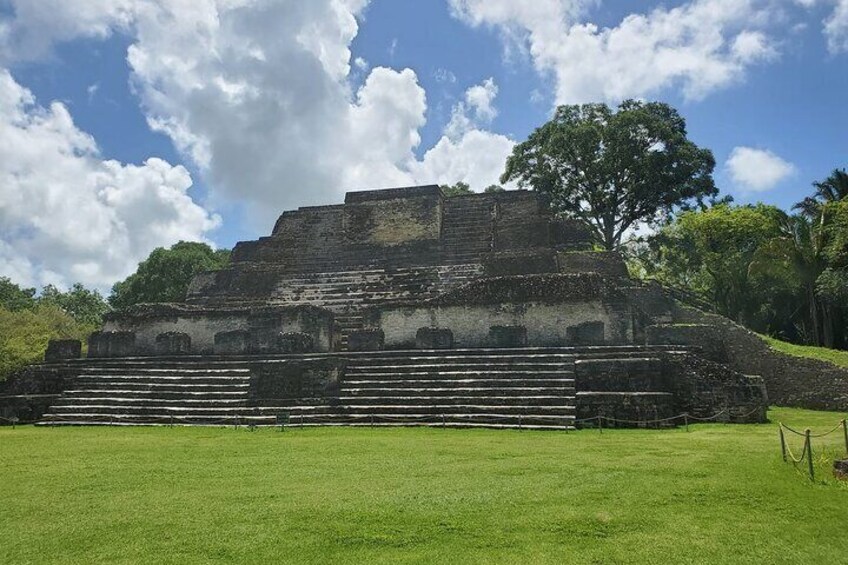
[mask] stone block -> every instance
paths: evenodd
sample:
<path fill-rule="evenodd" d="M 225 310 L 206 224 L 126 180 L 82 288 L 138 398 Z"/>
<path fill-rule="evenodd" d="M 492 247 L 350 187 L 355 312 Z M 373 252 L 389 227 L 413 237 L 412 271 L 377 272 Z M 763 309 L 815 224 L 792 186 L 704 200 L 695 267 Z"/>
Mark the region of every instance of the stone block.
<path fill-rule="evenodd" d="M 165 332 L 157 335 L 155 339 L 156 347 L 156 353 L 159 355 L 178 355 L 191 353 L 191 338 L 187 333 L 179 332 Z"/>
<path fill-rule="evenodd" d="M 278 337 L 278 348 L 281 353 L 291 354 L 308 353 L 314 351 L 314 340 L 312 336 L 308 334 L 300 332 L 281 333 Z"/>
<path fill-rule="evenodd" d="M 44 359 L 46 363 L 59 362 L 63 360 L 80 358 L 82 349 L 80 340 L 68 339 L 70 340 L 49 340 Z"/>
<path fill-rule="evenodd" d="M 364 329 L 350 332 L 348 335 L 348 350 L 353 351 L 378 351 L 384 349 L 385 335 L 382 329 Z"/>
<path fill-rule="evenodd" d="M 280 349 L 280 332 L 275 328 L 262 327 L 251 329 L 248 333 L 248 340 L 247 349 L 249 353 L 259 353 L 264 354 L 275 353 L 279 353 Z"/>
<path fill-rule="evenodd" d="M 433 327 L 423 327 L 416 330 L 416 349 L 449 349 L 453 347 L 453 333 L 450 329 Z"/>
<path fill-rule="evenodd" d="M 646 345 L 677 345 L 701 348 L 704 357 L 712 361 L 724 362 L 728 359 L 720 327 L 702 324 L 660 324 L 646 327 Z"/>
<path fill-rule="evenodd" d="M 839 479 L 844 480 L 848 480 L 848 458 L 844 459 L 834 461 L 834 476 Z"/>
<path fill-rule="evenodd" d="M 232 331 L 219 332 L 214 335 L 214 353 L 225 355 L 238 355 L 248 353 L 249 336 L 249 332 L 245 330 L 230 330 Z"/>
<path fill-rule="evenodd" d="M 560 272 L 567 273 L 580 273 L 591 272 L 614 278 L 628 278 L 628 271 L 626 265 L 621 255 L 617 252 L 570 251 L 572 252 L 562 252 L 557 255 L 557 261 Z"/>
<path fill-rule="evenodd" d="M 586 345 L 603 345 L 605 342 L 605 327 L 603 322 L 599 321 L 593 321 L 591 322 L 586 322 L 572 326 L 566 327 L 566 338 L 569 345 L 581 346 Z"/>
<path fill-rule="evenodd" d="M 576 396 L 576 411 L 578 420 L 586 420 L 600 416 L 605 417 L 603 427 L 657 427 L 674 425 L 671 421 L 661 422 L 656 421 L 675 416 L 681 412 L 680 408 L 676 405 L 674 396 L 670 393 L 656 392 L 578 392 Z M 586 422 L 590 425 L 597 425 L 597 421 Z"/>
<path fill-rule="evenodd" d="M 136 336 L 135 332 L 129 331 L 102 331 L 93 333 L 89 336 L 88 343 L 88 357 L 96 358 L 101 357 L 119 357 L 130 356 L 135 353 L 135 342 Z"/>
<path fill-rule="evenodd" d="M 556 259 L 552 250 L 543 250 L 531 252 L 508 252 L 494 253 L 485 258 L 483 262 L 485 276 L 490 277 L 547 273 L 556 272 L 557 268 Z"/>
<path fill-rule="evenodd" d="M 521 347 L 527 346 L 527 330 L 525 326 L 517 325 L 503 326 L 497 325 L 490 327 L 489 336 L 489 341 L 491 346 L 500 348 Z"/>

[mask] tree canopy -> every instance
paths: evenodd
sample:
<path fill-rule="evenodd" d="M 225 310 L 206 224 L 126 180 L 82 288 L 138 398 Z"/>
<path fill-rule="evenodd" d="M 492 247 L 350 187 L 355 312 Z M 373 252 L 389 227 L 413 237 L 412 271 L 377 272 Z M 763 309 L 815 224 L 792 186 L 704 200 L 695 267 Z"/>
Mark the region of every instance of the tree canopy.
<path fill-rule="evenodd" d="M 460 181 L 452 185 L 441 185 L 440 187 L 443 193 L 446 197 L 450 197 L 463 195 L 468 194 L 473 194 L 469 184 Z"/>
<path fill-rule="evenodd" d="M 103 315 L 110 310 L 108 303 L 97 290 L 89 290 L 79 283 L 75 283 L 68 291 L 63 292 L 52 285 L 44 287 L 39 298 L 39 303 L 47 305 L 54 305 L 71 316 L 79 323 L 92 326 L 99 326 L 102 322 Z"/>
<path fill-rule="evenodd" d="M 533 132 L 526 141 L 515 146 L 500 180 L 504 183 L 514 181 L 522 188 L 531 188 L 545 195 L 554 211 L 566 217 L 582 219 L 590 226 L 597 242 L 606 249 L 614 249 L 620 246 L 624 234 L 639 223 L 657 221 L 676 209 L 702 203 L 718 194 L 712 178 L 715 161 L 710 150 L 700 148 L 687 138 L 685 122 L 675 109 L 664 103 L 628 100 L 620 104 L 615 112 L 605 104 L 569 105 L 558 107 L 553 119 Z"/>
<path fill-rule="evenodd" d="M 770 269 L 756 269 L 755 265 L 770 242 L 782 236 L 782 225 L 787 215 L 776 207 L 764 205 L 733 206 L 722 204 L 703 211 L 688 211 L 681 214 L 674 223 L 662 229 L 649 240 L 653 261 L 644 261 L 648 275 L 670 286 L 691 290 L 713 304 L 720 313 L 738 321 L 765 331 L 773 322 L 770 312 L 776 295 L 784 291 L 791 293 L 798 283 L 796 277 L 785 261 L 772 263 Z"/>
<path fill-rule="evenodd" d="M 649 238 L 634 254 L 641 273 L 671 286 L 690 290 L 714 305 L 717 311 L 754 329 L 794 341 L 832 347 L 848 347 L 848 189 L 848 175 L 838 168 L 825 180 L 813 183 L 813 194 L 796 205 L 797 214 L 789 214 L 772 206 L 761 204 L 743 206 L 717 205 L 707 209 L 685 212 Z"/>
<path fill-rule="evenodd" d="M 113 287 L 109 302 L 114 309 L 123 309 L 139 303 L 152 302 L 178 302 L 185 299 L 189 284 L 196 273 L 205 270 L 213 270 L 221 268 L 229 264 L 229 250 L 213 250 L 208 244 L 182 241 L 175 244 L 169 249 L 157 248 L 143 261 L 139 264 L 138 270 L 123 281 L 116 283 Z"/>
<path fill-rule="evenodd" d="M 36 292 L 36 288 L 23 288 L 13 282 L 7 277 L 0 277 L 0 307 L 10 311 L 18 311 L 31 308 L 35 306 L 36 302 L 35 296 Z"/>

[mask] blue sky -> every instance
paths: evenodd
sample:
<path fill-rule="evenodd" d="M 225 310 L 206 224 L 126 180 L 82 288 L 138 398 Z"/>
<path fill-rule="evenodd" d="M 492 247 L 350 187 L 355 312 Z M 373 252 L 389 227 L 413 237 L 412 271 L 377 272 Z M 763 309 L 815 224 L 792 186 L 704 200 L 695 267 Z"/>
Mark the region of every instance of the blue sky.
<path fill-rule="evenodd" d="M 140 0 L 0 0 L 0 144 L 0 274 L 30 285 L 83 283 L 105 288 L 131 271 L 155 247 L 184 239 L 203 240 L 225 247 L 266 234 L 280 211 L 302 205 L 340 202 L 346 190 L 464 180 L 479 190 L 497 179 L 510 148 L 544 122 L 558 103 L 615 102 L 628 97 L 662 100 L 674 105 L 687 120 L 690 138 L 715 152 L 717 186 L 740 202 L 764 201 L 787 208 L 809 192 L 811 183 L 848 164 L 848 0 L 696 0 L 658 3 L 585 0 L 539 0 L 531 4 L 497 0 L 340 0 L 239 2 Z"/>

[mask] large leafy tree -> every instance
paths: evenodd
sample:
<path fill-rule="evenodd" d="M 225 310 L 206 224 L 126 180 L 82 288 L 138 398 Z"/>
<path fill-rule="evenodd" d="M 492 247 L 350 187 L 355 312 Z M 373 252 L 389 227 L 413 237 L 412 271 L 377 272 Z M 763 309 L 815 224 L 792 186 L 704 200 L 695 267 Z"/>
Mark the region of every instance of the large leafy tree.
<path fill-rule="evenodd" d="M 0 277 L 0 307 L 10 311 L 18 311 L 33 308 L 36 304 L 35 294 L 36 292 L 35 288 L 23 288 L 13 282 L 7 277 Z"/>
<path fill-rule="evenodd" d="M 103 315 L 111 309 L 99 291 L 86 289 L 82 284 L 76 283 L 67 292 L 62 292 L 53 285 L 49 285 L 43 288 L 39 300 L 39 304 L 53 305 L 65 312 L 81 324 L 93 326 L 99 326 L 102 322 Z"/>
<path fill-rule="evenodd" d="M 223 268 L 229 261 L 229 250 L 214 250 L 204 243 L 188 242 L 180 242 L 167 249 L 158 247 L 145 260 L 140 263 L 137 272 L 113 286 L 109 302 L 115 309 L 123 309 L 139 303 L 148 303 L 181 301 L 185 299 L 187 290 L 193 276 L 200 271 Z"/>
<path fill-rule="evenodd" d="M 789 314 L 785 313 L 786 298 L 796 294 L 798 282 L 793 269 L 785 259 L 769 263 L 770 269 L 756 269 L 763 252 L 777 238 L 782 237 L 786 214 L 775 207 L 763 205 L 750 206 L 733 206 L 721 204 L 702 211 L 688 211 L 681 214 L 674 223 L 665 227 L 650 239 L 650 255 L 653 260 L 643 262 L 648 275 L 674 287 L 692 290 L 713 304 L 719 312 L 731 318 L 764 331 L 770 330 Z"/>
<path fill-rule="evenodd" d="M 687 138 L 685 121 L 676 110 L 664 103 L 628 100 L 620 104 L 616 112 L 604 104 L 570 105 L 557 107 L 554 118 L 533 132 L 526 141 L 516 146 L 507 161 L 501 183 L 515 181 L 520 187 L 536 189 L 547 197 L 553 210 L 566 217 L 582 219 L 590 226 L 598 243 L 606 249 L 614 249 L 620 246 L 626 232 L 640 223 L 656 221 L 667 216 L 677 208 L 685 208 L 716 196 L 718 192 L 711 176 L 716 163 L 710 150 L 700 148 Z"/>

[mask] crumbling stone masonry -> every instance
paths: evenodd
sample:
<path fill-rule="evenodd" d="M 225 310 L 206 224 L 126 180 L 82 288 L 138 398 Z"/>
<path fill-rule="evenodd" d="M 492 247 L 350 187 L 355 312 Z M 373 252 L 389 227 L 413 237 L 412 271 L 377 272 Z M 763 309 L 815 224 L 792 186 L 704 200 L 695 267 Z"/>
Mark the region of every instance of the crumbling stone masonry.
<path fill-rule="evenodd" d="M 631 280 L 619 255 L 592 251 L 588 231 L 580 222 L 557 219 L 532 192 L 520 191 L 445 197 L 436 185 L 348 193 L 343 204 L 302 208 L 282 213 L 270 236 L 236 245 L 229 267 L 196 275 L 184 303 L 144 305 L 108 315 L 103 331 L 91 335 L 87 359 L 80 359 L 76 344 L 53 344 L 46 363 L 0 386 L 0 393 L 19 400 L 0 402 L 2 414 L 17 412 L 47 423 L 143 423 L 331 424 L 346 423 L 565 428 L 581 425 L 581 420 L 604 416 L 610 425 L 639 425 L 684 413 L 702 417 L 718 414 L 727 421 L 756 422 L 765 419 L 766 385 L 775 401 L 822 407 L 848 409 L 844 376 L 829 372 L 808 395 L 804 385 L 786 383 L 792 361 L 775 361 L 764 351 L 756 364 L 735 353 L 739 329 L 731 322 L 684 309 L 659 286 Z M 23 392 L 47 394 L 39 406 L 29 408 Z"/>

